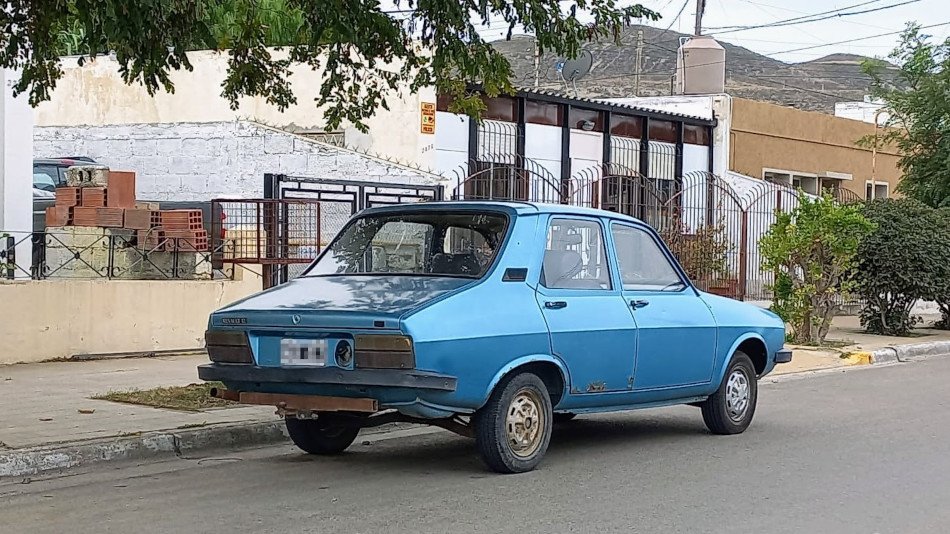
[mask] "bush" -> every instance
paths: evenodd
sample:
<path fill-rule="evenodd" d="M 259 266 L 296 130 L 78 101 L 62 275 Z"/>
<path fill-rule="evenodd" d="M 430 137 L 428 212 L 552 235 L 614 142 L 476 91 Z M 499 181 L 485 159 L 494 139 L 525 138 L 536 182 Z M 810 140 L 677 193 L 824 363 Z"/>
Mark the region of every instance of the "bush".
<path fill-rule="evenodd" d="M 774 272 L 772 309 L 786 321 L 790 340 L 800 343 L 822 343 L 845 295 L 852 289 L 851 274 L 860 240 L 873 229 L 873 224 L 862 215 L 860 206 L 838 204 L 829 194 L 815 199 L 799 193 L 799 206 L 790 213 L 778 213 L 775 222 L 759 242 L 763 268 Z"/>
<path fill-rule="evenodd" d="M 876 224 L 876 229 L 860 244 L 855 278 L 858 293 L 864 301 L 860 323 L 870 332 L 885 335 L 906 336 L 918 321 L 910 315 L 915 302 L 922 299 L 942 302 L 941 310 L 950 303 L 950 236 L 946 218 L 938 211 L 912 199 L 886 199 L 871 202 L 864 207 L 865 216 Z"/>
<path fill-rule="evenodd" d="M 701 225 L 691 233 L 683 220 L 677 217 L 672 220 L 670 225 L 660 233 L 661 237 L 676 257 L 691 280 L 696 281 L 709 281 L 730 277 L 728 265 L 728 253 L 732 250 L 732 246 L 726 233 L 725 224 L 721 222 L 713 225 Z"/>

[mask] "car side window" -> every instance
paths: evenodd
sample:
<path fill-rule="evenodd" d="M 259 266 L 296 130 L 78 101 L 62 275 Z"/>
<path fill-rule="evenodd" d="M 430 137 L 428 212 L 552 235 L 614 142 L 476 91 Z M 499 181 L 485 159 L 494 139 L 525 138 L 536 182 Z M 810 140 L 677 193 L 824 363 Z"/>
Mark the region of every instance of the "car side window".
<path fill-rule="evenodd" d="M 582 289 L 605 290 L 611 289 L 611 283 L 607 260 L 602 227 L 598 222 L 592 220 L 556 218 L 550 221 L 543 262 L 541 280 L 545 287 L 555 289 Z"/>
<path fill-rule="evenodd" d="M 683 289 L 686 285 L 676 270 L 667 258 L 658 244 L 648 232 L 635 227 L 614 223 L 611 228 L 619 269 L 624 290 L 669 291 L 678 291 Z"/>

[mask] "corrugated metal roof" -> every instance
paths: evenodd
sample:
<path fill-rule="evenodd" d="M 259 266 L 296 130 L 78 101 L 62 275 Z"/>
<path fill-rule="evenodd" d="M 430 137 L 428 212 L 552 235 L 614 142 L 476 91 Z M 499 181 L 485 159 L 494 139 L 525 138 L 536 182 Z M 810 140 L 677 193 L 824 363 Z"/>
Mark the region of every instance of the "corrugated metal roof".
<path fill-rule="evenodd" d="M 517 91 L 524 96 L 537 95 L 544 96 L 550 98 L 558 98 L 569 104 L 592 104 L 598 107 L 609 107 L 613 109 L 630 111 L 643 114 L 668 116 L 672 119 L 686 120 L 707 123 L 711 123 L 710 119 L 698 116 L 670 112 L 624 104 L 582 97 L 573 97 L 559 91 L 544 89 L 520 87 L 516 87 Z"/>

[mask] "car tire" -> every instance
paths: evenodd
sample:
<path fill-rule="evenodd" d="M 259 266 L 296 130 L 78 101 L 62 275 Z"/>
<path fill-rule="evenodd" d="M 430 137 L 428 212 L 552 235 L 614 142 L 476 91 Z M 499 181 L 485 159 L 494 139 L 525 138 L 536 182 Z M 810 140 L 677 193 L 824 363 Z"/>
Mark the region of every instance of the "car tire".
<path fill-rule="evenodd" d="M 714 434 L 725 435 L 739 434 L 746 430 L 751 423 L 755 411 L 757 399 L 757 379 L 754 367 L 750 357 L 738 350 L 733 356 L 720 385 L 716 392 L 703 402 L 701 408 L 704 421 L 708 429 Z"/>
<path fill-rule="evenodd" d="M 518 373 L 503 380 L 494 390 L 485 406 L 476 412 L 473 419 L 476 447 L 483 461 L 492 470 L 501 473 L 521 473 L 533 470 L 540 462 L 547 450 L 551 437 L 553 421 L 553 411 L 549 393 L 544 383 L 537 375 L 530 373 Z"/>
<path fill-rule="evenodd" d="M 568 422 L 576 418 L 577 414 L 568 412 L 559 412 L 553 414 L 553 424 L 559 424 Z"/>
<path fill-rule="evenodd" d="M 320 416 L 316 419 L 299 419 L 292 417 L 285 418 L 285 423 L 289 436 L 296 446 L 307 453 L 317 455 L 332 455 L 341 453 L 351 445 L 356 438 L 360 430 L 359 426 L 343 424 L 337 419 L 331 416 Z"/>

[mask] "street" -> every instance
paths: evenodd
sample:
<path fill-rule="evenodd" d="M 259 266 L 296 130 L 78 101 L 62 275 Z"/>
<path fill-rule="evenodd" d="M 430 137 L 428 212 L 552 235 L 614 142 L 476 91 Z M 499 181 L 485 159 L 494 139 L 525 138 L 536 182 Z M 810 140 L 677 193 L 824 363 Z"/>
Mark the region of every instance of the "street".
<path fill-rule="evenodd" d="M 317 532 L 321 533 L 468 532 L 750 532 L 917 533 L 950 531 L 950 357 L 905 364 L 763 380 L 755 422 L 746 434 L 730 437 L 711 436 L 704 428 L 698 408 L 684 407 L 583 417 L 557 429 L 549 453 L 536 472 L 503 477 L 484 470 L 470 441 L 441 431 L 413 436 L 356 443 L 343 457 L 311 458 L 288 446 L 151 464 L 102 467 L 83 474 L 22 484 L 15 480 L 0 485 L 0 528 L 4 533 L 81 532 Z"/>

